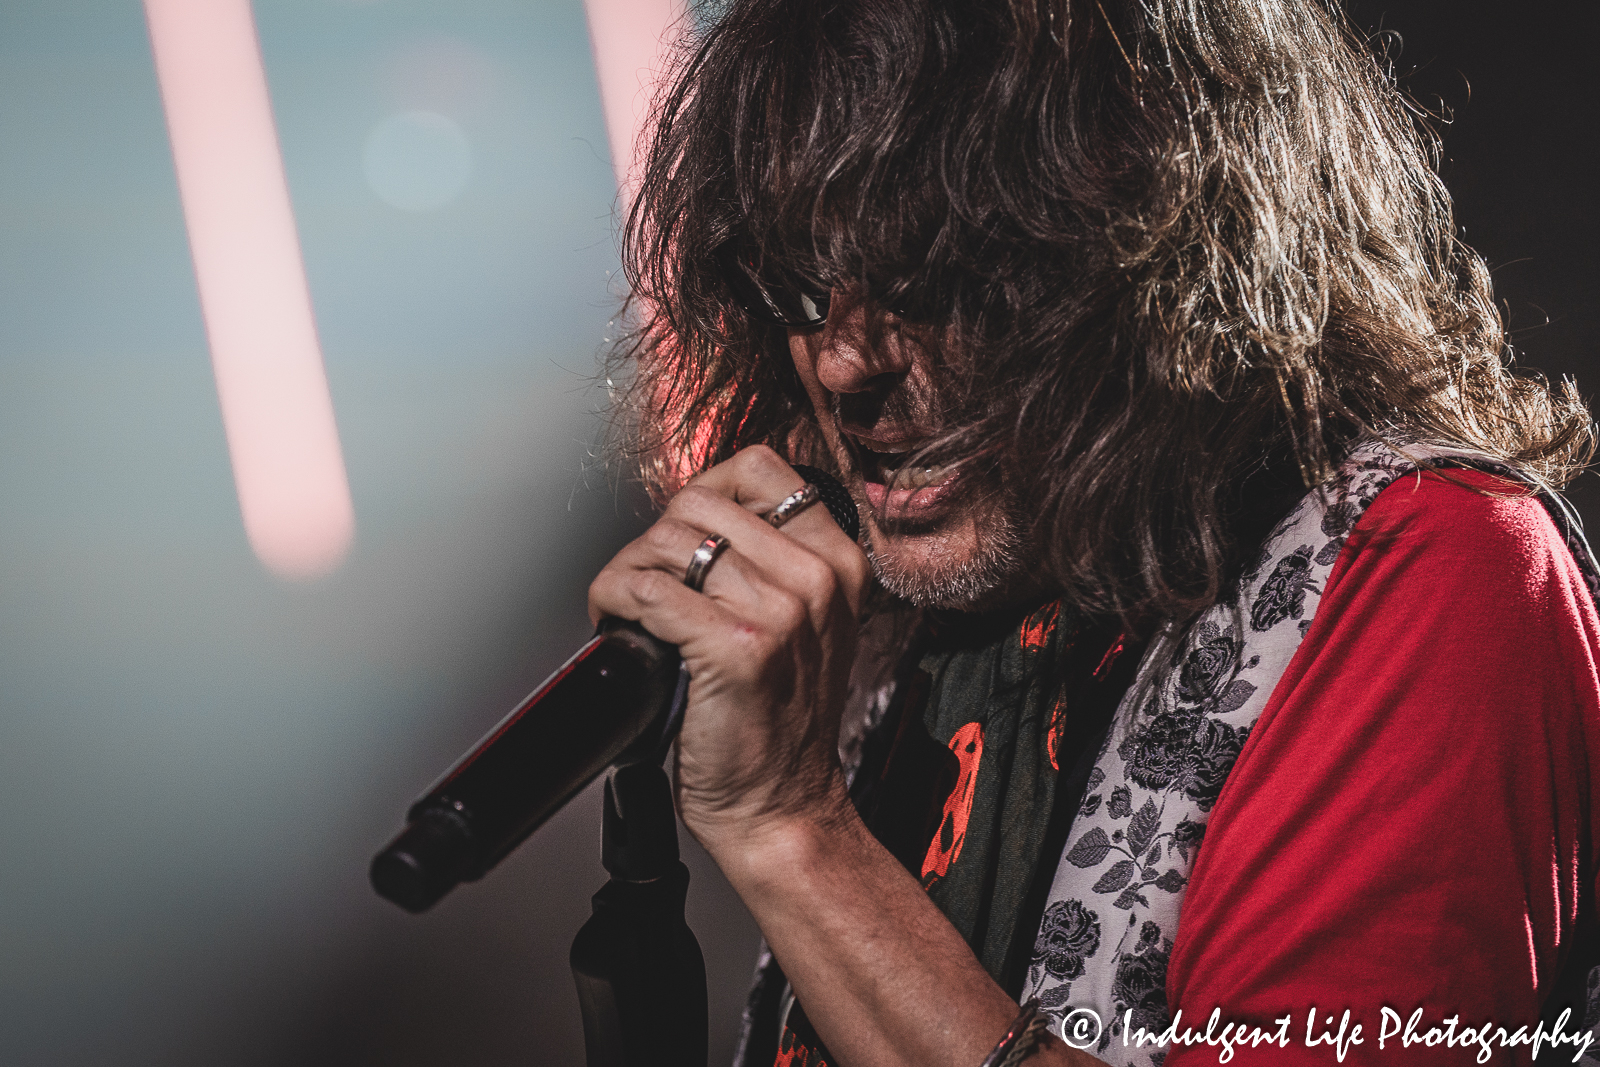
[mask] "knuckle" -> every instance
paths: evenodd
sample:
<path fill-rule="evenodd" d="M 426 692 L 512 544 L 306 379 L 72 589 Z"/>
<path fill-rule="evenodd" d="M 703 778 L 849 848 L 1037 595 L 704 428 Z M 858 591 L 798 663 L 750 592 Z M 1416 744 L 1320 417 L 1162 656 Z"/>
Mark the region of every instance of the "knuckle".
<path fill-rule="evenodd" d="M 644 604 L 656 604 L 670 591 L 670 586 L 677 584 L 676 580 L 659 570 L 650 569 L 637 572 L 631 585 L 631 591 L 634 599 Z"/>
<path fill-rule="evenodd" d="M 588 588 L 588 598 L 592 601 L 606 598 L 615 588 L 619 576 L 614 561 L 601 570 L 591 582 Z"/>
<path fill-rule="evenodd" d="M 770 446 L 763 444 L 756 444 L 747 447 L 739 452 L 729 463 L 733 464 L 741 477 L 762 482 L 785 477 L 792 479 L 796 477 L 788 463 Z"/>
<path fill-rule="evenodd" d="M 663 518 L 651 526 L 645 533 L 642 538 L 646 545 L 655 550 L 663 552 L 679 547 L 683 543 L 687 529 L 686 525 L 671 518 Z"/>
<path fill-rule="evenodd" d="M 615 568 L 608 566 L 597 575 L 588 588 L 587 603 L 591 615 L 597 618 L 601 615 L 614 614 L 623 611 L 631 598 L 623 584 L 624 578 Z"/>
<path fill-rule="evenodd" d="M 809 552 L 794 553 L 792 558 L 785 561 L 784 568 L 789 577 L 787 585 L 794 595 L 797 603 L 823 605 L 833 600 L 838 592 L 838 577 L 833 568 L 826 560 Z"/>
<path fill-rule="evenodd" d="M 769 468 L 775 465 L 783 464 L 783 461 L 771 447 L 765 444 L 754 444 L 743 449 L 738 455 L 740 461 L 759 468 Z"/>
<path fill-rule="evenodd" d="M 668 514 L 681 517 L 688 516 L 703 515 L 713 502 L 724 499 L 718 492 L 700 484 L 690 483 L 675 496 L 668 508 Z"/>
<path fill-rule="evenodd" d="M 817 556 L 807 556 L 798 566 L 804 586 L 810 594 L 825 599 L 831 599 L 836 590 L 836 574 L 830 565 Z"/>
<path fill-rule="evenodd" d="M 784 592 L 772 596 L 770 608 L 775 629 L 781 633 L 780 643 L 786 643 L 787 636 L 801 629 L 809 617 L 804 603 L 797 596 Z"/>

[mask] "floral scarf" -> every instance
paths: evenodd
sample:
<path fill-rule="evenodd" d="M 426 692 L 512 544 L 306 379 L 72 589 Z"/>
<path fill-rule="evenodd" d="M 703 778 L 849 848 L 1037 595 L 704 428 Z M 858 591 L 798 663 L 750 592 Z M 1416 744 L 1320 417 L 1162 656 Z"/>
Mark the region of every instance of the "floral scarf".
<path fill-rule="evenodd" d="M 1092 1053 L 1114 1064 L 1156 1064 L 1160 1050 L 1125 1046 L 1118 1038 L 1128 1011 L 1134 1027 L 1156 1032 L 1167 1027 L 1166 973 L 1184 894 L 1212 807 L 1255 722 L 1314 620 L 1325 582 L 1352 529 L 1379 492 L 1424 461 L 1446 466 L 1496 467 L 1457 450 L 1409 446 L 1406 457 L 1382 443 L 1366 442 L 1353 451 L 1329 486 L 1308 495 L 1275 527 L 1231 596 L 1183 626 L 1168 626 L 1151 644 L 1104 743 L 1050 890 L 1023 996 L 1035 996 L 1057 1021 L 1088 1008 L 1105 1024 Z M 1574 516 L 1558 498 L 1542 498 L 1582 569 L 1591 593 L 1600 595 L 1600 582 Z"/>

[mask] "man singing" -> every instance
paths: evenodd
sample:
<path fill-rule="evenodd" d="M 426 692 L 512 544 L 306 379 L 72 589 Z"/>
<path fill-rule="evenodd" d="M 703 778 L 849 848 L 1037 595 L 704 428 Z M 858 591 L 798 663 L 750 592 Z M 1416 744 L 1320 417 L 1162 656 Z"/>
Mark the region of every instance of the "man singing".
<path fill-rule="evenodd" d="M 665 513 L 595 579 L 590 611 L 634 620 L 681 649 L 693 680 L 675 767 L 679 812 L 749 907 L 769 945 L 751 1002 L 741 1062 L 751 1066 L 1212 1063 L 1216 1044 L 1139 1044 L 1177 1017 L 1203 1031 L 1208 1014 L 1287 1038 L 1230 1049 L 1233 1063 L 1330 1063 L 1337 1031 L 1345 1062 L 1463 1062 L 1474 1054 L 1448 1042 L 1377 1045 L 1384 1015 L 1530 1028 L 1565 1006 L 1576 1032 L 1591 999 L 1600 706 L 1594 566 L 1555 490 L 1588 459 L 1592 427 L 1573 390 L 1514 375 L 1483 262 L 1458 241 L 1433 149 L 1372 55 L 1320 0 L 732 0 L 686 53 L 662 105 L 625 249 L 637 314 L 624 423 Z M 789 461 L 833 469 L 861 507 L 865 552 L 813 507 L 777 529 L 762 518 L 803 485 Z"/>

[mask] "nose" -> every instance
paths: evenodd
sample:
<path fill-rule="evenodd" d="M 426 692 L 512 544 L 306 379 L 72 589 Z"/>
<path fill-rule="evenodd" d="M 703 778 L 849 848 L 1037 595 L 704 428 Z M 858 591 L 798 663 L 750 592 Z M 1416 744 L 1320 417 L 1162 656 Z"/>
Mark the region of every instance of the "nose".
<path fill-rule="evenodd" d="M 834 290 L 828 318 L 815 347 L 815 374 L 819 383 L 833 395 L 888 391 L 912 372 L 915 346 L 903 336 L 898 319 L 892 314 L 866 301 L 856 290 Z"/>

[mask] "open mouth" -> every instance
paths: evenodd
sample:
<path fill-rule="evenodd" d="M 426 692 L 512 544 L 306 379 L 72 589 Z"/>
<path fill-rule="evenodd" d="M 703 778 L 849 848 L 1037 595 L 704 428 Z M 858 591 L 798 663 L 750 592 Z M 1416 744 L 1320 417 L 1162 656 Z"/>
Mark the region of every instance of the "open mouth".
<path fill-rule="evenodd" d="M 896 451 L 880 451 L 861 445 L 858 450 L 862 458 L 862 471 L 866 481 L 891 486 L 895 489 L 916 490 L 940 484 L 948 479 L 953 469 L 952 465 L 928 466 L 908 466 L 906 461 L 916 449 L 915 445 Z"/>
<path fill-rule="evenodd" d="M 933 510 L 954 479 L 955 465 L 910 465 L 907 460 L 921 447 L 922 441 L 890 442 L 874 441 L 871 446 L 857 439 L 853 441 L 863 479 L 863 490 L 870 505 L 896 518 Z"/>

